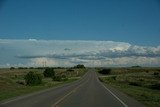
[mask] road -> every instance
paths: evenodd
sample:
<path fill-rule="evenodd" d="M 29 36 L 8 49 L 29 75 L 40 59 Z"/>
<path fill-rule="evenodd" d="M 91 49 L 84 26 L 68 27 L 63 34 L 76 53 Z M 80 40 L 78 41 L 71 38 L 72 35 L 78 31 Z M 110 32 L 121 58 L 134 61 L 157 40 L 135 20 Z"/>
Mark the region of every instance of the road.
<path fill-rule="evenodd" d="M 0 107 L 144 107 L 142 104 L 118 91 L 113 89 L 112 88 L 101 83 L 98 79 L 97 73 L 93 71 L 95 70 L 90 70 L 79 80 L 75 82 L 58 87 L 31 94 L 7 101 L 0 104 Z"/>

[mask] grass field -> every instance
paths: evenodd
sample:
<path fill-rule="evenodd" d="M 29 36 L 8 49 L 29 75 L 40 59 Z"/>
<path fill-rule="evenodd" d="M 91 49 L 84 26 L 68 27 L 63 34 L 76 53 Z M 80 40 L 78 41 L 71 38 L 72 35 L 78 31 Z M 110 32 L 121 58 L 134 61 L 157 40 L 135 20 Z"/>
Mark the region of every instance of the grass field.
<path fill-rule="evenodd" d="M 111 71 L 110 75 L 103 76 L 105 75 L 100 75 L 99 80 L 103 82 L 112 86 L 132 97 L 146 105 L 146 106 L 151 107 L 160 107 L 160 68 L 112 68 Z"/>
<path fill-rule="evenodd" d="M 61 85 L 72 82 L 80 78 L 84 74 L 86 70 L 84 69 L 76 69 L 76 68 L 71 71 L 71 72 L 66 69 L 67 68 L 55 69 L 55 71 L 56 75 L 60 74 L 64 74 L 66 75 L 68 79 L 65 81 L 54 81 L 50 78 L 43 78 L 43 80 L 42 84 L 36 86 L 32 86 L 24 85 L 23 82 L 25 82 L 24 77 L 29 71 L 34 71 L 41 74 L 43 73 L 44 69 L 12 69 L 2 68 L 4 69 L 0 69 L 0 101 L 5 100 L 10 98 L 15 97 L 26 94 L 34 92 L 45 89 L 53 87 L 60 85 Z"/>

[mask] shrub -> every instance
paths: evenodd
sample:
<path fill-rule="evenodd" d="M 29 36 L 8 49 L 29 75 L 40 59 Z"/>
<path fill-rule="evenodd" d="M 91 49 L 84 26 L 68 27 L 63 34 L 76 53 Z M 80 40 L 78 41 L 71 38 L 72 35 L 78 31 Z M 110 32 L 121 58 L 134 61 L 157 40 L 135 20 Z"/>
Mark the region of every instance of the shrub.
<path fill-rule="evenodd" d="M 158 72 L 154 72 L 153 76 L 154 75 L 156 76 L 160 74 Z"/>
<path fill-rule="evenodd" d="M 136 86 L 141 86 L 139 83 L 135 82 L 129 82 L 129 85 Z"/>
<path fill-rule="evenodd" d="M 65 81 L 69 79 L 65 76 L 67 75 L 57 75 L 59 76 L 54 76 L 52 77 L 53 81 Z"/>
<path fill-rule="evenodd" d="M 101 74 L 106 74 L 104 75 L 109 74 L 111 73 L 111 69 L 103 69 L 99 71 L 97 71 Z"/>
<path fill-rule="evenodd" d="M 67 69 L 68 72 L 74 72 L 74 70 L 72 69 Z"/>
<path fill-rule="evenodd" d="M 74 68 L 84 68 L 86 67 L 82 64 L 77 64 L 79 65 L 74 66 Z"/>
<path fill-rule="evenodd" d="M 34 67 L 29 67 L 29 69 L 34 69 Z"/>
<path fill-rule="evenodd" d="M 37 85 L 42 83 L 42 75 L 38 74 L 34 72 L 30 71 L 30 72 L 26 74 L 24 78 L 27 85 Z"/>
<path fill-rule="evenodd" d="M 160 83 L 156 83 L 151 85 L 148 87 L 152 89 L 160 90 Z"/>
<path fill-rule="evenodd" d="M 29 69 L 26 67 L 18 67 L 18 69 Z"/>
<path fill-rule="evenodd" d="M 10 67 L 10 70 L 15 69 L 14 67 Z"/>
<path fill-rule="evenodd" d="M 137 65 L 136 66 L 132 66 L 132 68 L 141 68 L 141 66 Z"/>
<path fill-rule="evenodd" d="M 114 80 L 116 80 L 116 77 L 118 76 L 112 76 L 111 78 Z"/>
<path fill-rule="evenodd" d="M 22 85 L 26 85 L 26 84 L 25 80 L 20 80 L 15 83 L 17 83 Z"/>
<path fill-rule="evenodd" d="M 53 68 L 46 68 L 44 72 L 43 73 L 44 76 L 47 77 L 52 77 L 56 74 L 55 73 Z"/>
<path fill-rule="evenodd" d="M 61 81 L 62 79 L 62 77 L 60 76 L 54 76 L 52 77 L 53 81 Z"/>

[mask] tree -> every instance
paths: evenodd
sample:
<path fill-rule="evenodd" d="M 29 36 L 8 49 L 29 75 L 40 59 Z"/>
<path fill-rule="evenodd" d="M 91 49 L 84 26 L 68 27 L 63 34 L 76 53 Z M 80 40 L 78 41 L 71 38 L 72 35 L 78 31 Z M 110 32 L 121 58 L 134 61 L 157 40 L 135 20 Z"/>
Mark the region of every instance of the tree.
<path fill-rule="evenodd" d="M 52 77 L 56 74 L 55 73 L 53 68 L 46 68 L 44 72 L 43 73 L 44 76 L 47 77 Z"/>
<path fill-rule="evenodd" d="M 82 64 L 79 64 L 74 67 L 75 68 L 84 68 L 86 67 Z"/>
<path fill-rule="evenodd" d="M 24 78 L 27 85 L 37 85 L 42 83 L 42 75 L 32 71 L 30 71 L 30 72 L 26 74 Z"/>
<path fill-rule="evenodd" d="M 101 73 L 99 74 L 110 74 L 111 73 L 111 69 L 103 69 L 97 72 Z"/>
<path fill-rule="evenodd" d="M 10 67 L 10 71 L 11 70 L 15 69 L 15 67 Z"/>

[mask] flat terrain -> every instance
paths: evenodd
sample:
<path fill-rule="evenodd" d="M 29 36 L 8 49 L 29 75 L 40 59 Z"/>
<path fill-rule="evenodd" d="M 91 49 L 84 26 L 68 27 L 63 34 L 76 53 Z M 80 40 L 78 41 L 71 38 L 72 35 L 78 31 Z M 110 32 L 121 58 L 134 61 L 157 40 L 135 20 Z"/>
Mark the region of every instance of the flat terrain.
<path fill-rule="evenodd" d="M 68 84 L 55 88 L 36 93 L 21 97 L 11 100 L 1 103 L 1 107 L 47 107 L 105 107 L 109 106 L 110 107 L 143 107 L 143 105 L 135 100 L 131 98 L 130 98 L 123 94 L 114 90 L 113 90 L 109 87 L 102 84 L 98 79 L 96 72 L 92 69 L 86 73 L 81 79 L 72 83 Z"/>
<path fill-rule="evenodd" d="M 99 74 L 99 79 L 104 83 L 107 85 L 111 86 L 130 96 L 146 105 L 148 107 L 160 107 L 160 68 L 151 68 L 135 67 L 132 67 L 128 68 L 109 68 L 111 71 L 106 75 Z"/>
<path fill-rule="evenodd" d="M 84 69 L 79 69 L 75 68 L 71 70 L 67 68 L 55 68 L 54 70 L 57 76 L 58 75 L 65 75 L 67 78 L 67 80 L 63 81 L 55 81 L 51 78 L 43 77 L 42 82 L 42 84 L 34 86 L 30 86 L 25 84 L 24 76 L 29 72 L 32 71 L 37 73 L 43 75 L 43 73 L 44 69 L 42 68 L 39 69 L 35 68 L 16 68 L 12 69 L 6 68 L 1 68 L 0 71 L 0 101 L 15 97 L 30 93 L 35 92 L 49 88 L 55 87 L 60 85 L 64 85 L 64 84 L 72 82 L 79 79 L 84 74 L 86 70 Z"/>

